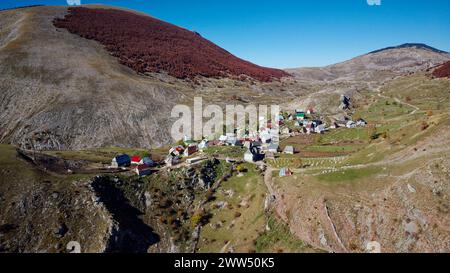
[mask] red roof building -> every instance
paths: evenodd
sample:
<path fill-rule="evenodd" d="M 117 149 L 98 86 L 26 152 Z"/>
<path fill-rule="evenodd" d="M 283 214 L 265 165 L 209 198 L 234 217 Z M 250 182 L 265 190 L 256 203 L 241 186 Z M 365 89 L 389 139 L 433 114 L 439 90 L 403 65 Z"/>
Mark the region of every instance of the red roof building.
<path fill-rule="evenodd" d="M 131 159 L 131 164 L 134 164 L 139 165 L 142 159 L 141 157 L 137 156 L 132 156 Z"/>

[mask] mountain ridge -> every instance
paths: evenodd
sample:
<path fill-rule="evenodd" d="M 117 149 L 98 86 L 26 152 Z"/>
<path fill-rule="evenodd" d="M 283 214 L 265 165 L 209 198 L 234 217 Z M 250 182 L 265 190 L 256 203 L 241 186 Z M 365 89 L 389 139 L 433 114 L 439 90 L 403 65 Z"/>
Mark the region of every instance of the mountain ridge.
<path fill-rule="evenodd" d="M 366 54 L 370 54 L 382 52 L 387 50 L 396 49 L 414 48 L 418 48 L 423 49 L 430 50 L 437 53 L 441 53 L 445 54 L 449 53 L 449 52 L 441 50 L 423 43 L 403 43 L 405 44 L 400 44 L 402 45 L 388 47 L 372 51 Z"/>

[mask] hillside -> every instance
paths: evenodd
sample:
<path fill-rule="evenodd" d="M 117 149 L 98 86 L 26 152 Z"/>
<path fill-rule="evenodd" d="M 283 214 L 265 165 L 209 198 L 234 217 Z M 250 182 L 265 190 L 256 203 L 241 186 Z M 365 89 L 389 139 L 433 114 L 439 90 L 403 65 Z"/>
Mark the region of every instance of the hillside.
<path fill-rule="evenodd" d="M 448 76 L 449 53 L 421 44 L 409 44 L 381 49 L 341 63 L 319 68 L 290 69 L 285 72 L 260 67 L 239 59 L 193 32 L 135 12 L 109 7 L 94 5 L 76 8 L 40 6 L 0 11 L 0 187 L 0 252 L 68 252 L 67 242 L 75 240 L 81 243 L 83 252 L 352 252 L 369 252 L 368 243 L 378 242 L 382 252 L 449 252 L 450 130 L 450 82 Z M 202 96 L 204 104 L 280 104 L 285 114 L 296 115 L 295 109 L 312 109 L 304 123 L 286 117 L 279 149 L 291 146 L 295 152 L 274 154 L 259 162 L 241 162 L 247 149 L 243 147 L 212 145 L 190 157 L 205 157 L 200 162 L 190 164 L 184 156 L 181 163 L 173 166 L 163 163 L 172 144 L 178 141 L 170 138 L 172 106 L 179 104 L 192 105 L 194 96 Z M 120 154 L 152 157 L 155 163 L 150 175 L 139 177 L 132 167 L 111 168 L 111 159 Z M 318 120 L 326 122 L 324 133 L 306 134 L 307 126 Z M 365 125 L 349 129 L 346 125 L 330 126 L 335 120 L 346 123 L 349 119 L 368 121 Z M 350 105 L 347 109 L 340 108 L 341 94 L 349 97 Z M 286 167 L 291 169 L 292 176 L 278 177 L 287 173 Z"/>
<path fill-rule="evenodd" d="M 301 136 L 286 141 L 282 145 L 295 144 L 300 152 L 297 156 L 307 167 L 296 169 L 293 176 L 285 178 L 272 177 L 272 185 L 277 202 L 276 210 L 282 219 L 289 224 L 290 230 L 300 239 L 313 246 L 335 252 L 365 252 L 368 243 L 374 241 L 380 244 L 382 252 L 406 253 L 411 252 L 448 252 L 450 243 L 448 233 L 450 220 L 448 212 L 450 165 L 449 137 L 450 81 L 444 78 L 434 79 L 424 72 L 413 75 L 401 76 L 385 84 L 380 90 L 362 91 L 352 112 L 353 117 L 362 117 L 369 123 L 369 127 L 349 130 L 339 128 L 308 140 Z M 289 158 L 283 155 L 272 164 L 273 170 Z"/>
<path fill-rule="evenodd" d="M 172 107 L 177 104 L 190 104 L 195 94 L 202 94 L 204 101 L 210 100 L 222 104 L 234 96 L 260 99 L 262 94 L 268 94 L 259 100 L 268 100 L 285 84 L 279 81 L 263 82 L 248 77 L 244 80 L 228 78 L 211 78 L 199 76 L 194 80 L 177 78 L 164 73 L 154 73 L 138 74 L 128 66 L 120 64 L 117 58 L 111 55 L 101 43 L 81 37 L 61 28 L 56 28 L 53 24 L 54 18 L 64 18 L 68 13 L 67 7 L 55 7 L 44 6 L 9 10 L 0 12 L 0 88 L 0 143 L 11 143 L 30 149 L 78 149 L 109 146 L 132 147 L 146 147 L 159 146 L 174 142 L 169 136 L 172 121 L 170 116 Z M 234 63 L 239 63 L 239 69 L 233 70 L 236 74 L 241 73 L 241 68 L 256 71 L 257 66 L 238 60 L 209 42 L 190 32 L 139 14 L 133 15 L 126 12 L 124 16 L 157 23 L 186 38 L 187 43 L 198 42 L 209 50 L 198 50 L 221 56 Z M 202 67 L 197 67 L 195 71 L 180 69 L 173 66 L 175 70 L 190 74 L 208 72 Z M 194 59 L 185 59 L 189 63 L 180 62 L 181 66 L 191 66 L 190 61 L 197 62 L 202 58 L 211 58 L 203 55 L 196 55 Z M 108 7 L 92 6 L 91 9 L 100 9 L 122 15 L 124 11 L 112 10 Z M 217 63 L 217 68 L 210 67 L 215 75 L 228 63 Z M 183 58 L 183 50 L 178 57 L 161 54 L 161 58 Z M 295 85 L 286 87 L 294 90 Z M 160 45 L 167 45 L 167 40 Z"/>
<path fill-rule="evenodd" d="M 0 142 L 14 144 L 27 149 L 73 150 L 108 146 L 153 148 L 177 141 L 168 137 L 170 128 L 174 120 L 170 117 L 172 106 L 179 104 L 191 105 L 194 95 L 202 95 L 204 103 L 226 104 L 248 102 L 266 104 L 292 102 L 291 108 L 309 96 L 309 103 L 332 113 L 337 108 L 324 101 L 335 101 L 328 94 L 350 93 L 356 95 L 358 91 L 377 87 L 384 81 L 403 74 L 421 70 L 448 61 L 448 55 L 422 48 L 398 48 L 365 55 L 343 63 L 321 68 L 288 70 L 295 77 L 282 77 L 278 80 L 268 81 L 286 74 L 277 70 L 262 68 L 236 58 L 195 33 L 138 13 L 104 6 L 93 5 L 68 11 L 67 7 L 55 7 L 43 6 L 1 11 L 0 54 Z M 104 22 L 118 25 L 114 28 L 104 28 Z M 133 37 L 128 36 L 126 28 L 133 28 Z M 170 47 L 171 51 L 163 51 L 163 47 Z M 135 28 L 136 23 L 147 27 Z M 97 19 L 84 20 L 86 16 Z M 82 25 L 83 20 L 91 23 Z M 120 18 L 120 25 L 114 20 Z M 241 77 L 242 72 L 249 76 Z M 118 30 L 121 35 L 114 35 Z"/>
<path fill-rule="evenodd" d="M 289 69 L 288 71 L 292 73 L 300 80 L 314 81 L 373 81 L 378 83 L 401 74 L 406 74 L 427 69 L 443 63 L 450 59 L 450 53 L 436 49 L 426 45 L 416 44 L 406 44 L 398 46 L 389 47 L 371 52 L 344 62 L 320 68 L 307 68 Z"/>
<path fill-rule="evenodd" d="M 435 69 L 433 72 L 433 75 L 437 77 L 450 77 L 450 61 L 449 61 Z"/>
<path fill-rule="evenodd" d="M 54 20 L 55 27 L 68 29 L 72 33 L 80 35 L 81 37 L 98 41 L 114 56 L 118 57 L 121 63 L 140 73 L 151 72 L 166 72 L 170 75 L 179 78 L 193 78 L 197 76 L 214 77 L 222 77 L 246 75 L 261 81 L 269 81 L 289 75 L 281 70 L 260 67 L 249 62 L 240 59 L 202 37 L 197 33 L 183 29 L 148 16 L 141 15 L 121 10 L 107 9 L 94 9 L 79 7 L 69 8 L 69 13 L 63 18 L 58 18 Z"/>

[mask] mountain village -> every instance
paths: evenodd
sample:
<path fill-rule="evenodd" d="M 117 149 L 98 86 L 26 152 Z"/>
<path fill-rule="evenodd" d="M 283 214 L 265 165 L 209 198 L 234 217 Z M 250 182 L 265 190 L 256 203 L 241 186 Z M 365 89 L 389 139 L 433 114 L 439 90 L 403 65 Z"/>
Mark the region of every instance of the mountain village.
<path fill-rule="evenodd" d="M 196 141 L 187 135 L 177 145 L 170 148 L 164 162 L 157 163 L 149 156 L 141 157 L 134 155 L 122 154 L 113 158 L 109 168 L 113 169 L 132 170 L 139 176 L 146 176 L 163 168 L 176 168 L 180 166 L 197 164 L 208 159 L 204 151 L 210 147 L 219 146 L 226 146 L 239 147 L 245 150 L 243 158 L 221 158 L 229 162 L 240 162 L 257 163 L 266 160 L 275 160 L 280 154 L 291 155 L 298 153 L 292 145 L 285 146 L 283 150 L 280 149 L 280 140 L 288 139 L 295 136 L 317 134 L 326 134 L 329 130 L 344 129 L 354 129 L 358 127 L 364 127 L 368 124 L 365 120 L 360 118 L 355 121 L 348 118 L 341 120 L 334 121 L 329 126 L 314 109 L 312 106 L 306 110 L 302 109 L 296 109 L 293 113 L 286 112 L 279 115 L 278 120 L 278 128 L 275 129 L 271 120 L 265 122 L 265 117 L 259 117 L 260 124 L 266 124 L 265 126 L 261 126 L 257 132 L 250 131 L 242 128 L 236 128 L 234 133 L 227 133 L 215 139 L 204 139 L 200 141 Z M 342 95 L 340 101 L 340 109 L 346 112 L 350 107 L 350 97 Z M 288 176 L 293 173 L 286 167 L 282 167 L 280 171 L 280 176 Z M 244 137 L 238 137 L 237 131 L 245 131 Z"/>

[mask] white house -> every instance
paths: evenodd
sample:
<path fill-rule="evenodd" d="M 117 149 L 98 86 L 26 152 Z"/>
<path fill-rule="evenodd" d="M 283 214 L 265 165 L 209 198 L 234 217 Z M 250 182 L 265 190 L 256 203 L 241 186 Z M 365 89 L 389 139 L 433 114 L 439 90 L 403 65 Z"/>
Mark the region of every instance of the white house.
<path fill-rule="evenodd" d="M 170 155 L 166 158 L 165 162 L 167 166 L 171 167 L 176 165 L 180 162 L 178 158 L 174 156 Z"/>
<path fill-rule="evenodd" d="M 285 154 L 289 154 L 293 155 L 294 153 L 294 147 L 292 146 L 286 146 L 283 152 Z"/>
<path fill-rule="evenodd" d="M 252 163 L 254 162 L 254 157 L 253 153 L 249 150 L 247 150 L 244 155 L 244 161 Z"/>
<path fill-rule="evenodd" d="M 364 127 L 368 124 L 367 123 L 364 119 L 359 119 L 358 121 L 357 119 L 356 126 L 362 127 Z"/>
<path fill-rule="evenodd" d="M 321 124 L 315 127 L 315 132 L 319 134 L 323 134 L 325 131 L 325 125 L 323 124 Z"/>
<path fill-rule="evenodd" d="M 201 150 L 206 149 L 208 146 L 208 140 L 203 140 L 198 144 L 198 148 Z"/>
<path fill-rule="evenodd" d="M 352 129 L 352 128 L 356 128 L 356 123 L 353 121 L 351 120 L 347 122 L 346 127 Z"/>
<path fill-rule="evenodd" d="M 267 151 L 267 152 L 272 153 L 278 153 L 278 151 L 279 145 L 274 143 L 272 143 L 268 146 Z"/>

